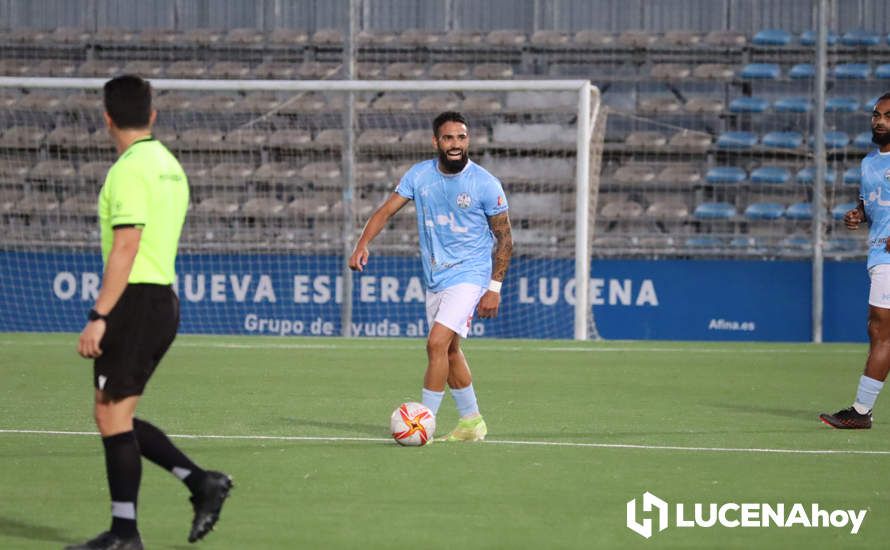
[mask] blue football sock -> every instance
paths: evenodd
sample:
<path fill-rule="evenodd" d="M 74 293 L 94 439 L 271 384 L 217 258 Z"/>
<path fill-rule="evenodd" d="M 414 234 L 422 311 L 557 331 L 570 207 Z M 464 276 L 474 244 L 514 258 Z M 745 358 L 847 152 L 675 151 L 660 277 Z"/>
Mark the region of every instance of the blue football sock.
<path fill-rule="evenodd" d="M 478 415 L 479 411 L 476 395 L 472 384 L 462 389 L 451 389 L 451 393 L 455 401 L 458 412 L 461 418 Z"/>
<path fill-rule="evenodd" d="M 424 388 L 422 390 L 422 404 L 429 408 L 433 415 L 437 415 L 438 410 L 444 397 L 445 393 L 444 391 L 437 392 Z"/>
<path fill-rule="evenodd" d="M 860 379 L 855 401 L 854 406 L 859 405 L 857 412 L 861 408 L 865 408 L 869 410 L 873 409 L 875 403 L 884 383 L 869 377 L 862 375 Z"/>

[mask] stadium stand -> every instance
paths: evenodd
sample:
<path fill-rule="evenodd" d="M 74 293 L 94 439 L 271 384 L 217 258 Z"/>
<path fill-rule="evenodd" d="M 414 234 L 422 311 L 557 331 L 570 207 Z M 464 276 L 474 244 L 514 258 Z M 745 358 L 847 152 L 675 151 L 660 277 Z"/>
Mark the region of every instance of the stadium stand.
<path fill-rule="evenodd" d="M 674 239 L 673 250 L 692 255 L 720 247 L 782 255 L 784 250 L 762 244 L 786 242 L 796 255 L 802 245 L 787 222 L 806 219 L 813 181 L 811 124 L 814 32 L 805 29 L 769 28 L 742 31 L 704 28 L 649 29 L 363 29 L 358 42 L 358 71 L 361 78 L 424 79 L 590 77 L 601 89 L 609 109 L 596 233 L 615 237 L 625 230 L 636 237 L 655 228 L 665 239 L 689 227 L 662 223 L 668 220 L 698 223 L 694 237 Z M 194 209 L 204 222 L 227 220 L 234 236 L 240 222 L 268 224 L 291 212 L 332 212 L 338 199 L 311 204 L 303 190 L 335 190 L 342 174 L 339 166 L 316 159 L 319 151 L 340 147 L 343 141 L 338 99 L 311 94 L 283 100 L 273 94 L 257 92 L 203 95 L 169 91 L 156 96 L 167 142 L 186 162 L 197 200 Z M 342 77 L 342 29 L 278 27 L 267 31 L 243 25 L 237 27 L 54 29 L 10 28 L 0 32 L 0 73 L 7 76 L 80 76 L 101 78 L 133 71 L 150 78 L 325 79 Z M 501 172 L 526 236 L 548 247 L 567 242 L 569 234 L 535 233 L 534 223 L 548 208 L 557 218 L 570 211 L 560 197 L 572 175 L 508 165 L 538 155 L 522 139 L 543 140 L 555 149 L 569 147 L 555 109 L 499 94 L 384 94 L 359 97 L 360 134 L 356 140 L 364 163 L 359 173 L 364 209 L 395 183 L 405 162 L 428 150 L 426 112 L 462 108 L 481 121 L 473 136 L 477 154 Z M 103 137 L 100 117 L 77 115 L 100 108 L 98 95 L 6 90 L 0 93 L 0 146 L 5 160 L 0 188 L 4 221 L 60 210 L 75 213 L 84 224 L 85 206 L 113 154 Z M 829 38 L 831 96 L 826 103 L 829 162 L 826 189 L 836 211 L 855 199 L 859 158 L 871 145 L 865 115 L 890 78 L 890 61 L 885 34 L 863 29 L 838 29 Z M 653 250 L 640 244 L 628 249 L 629 240 L 597 239 L 596 253 L 648 254 Z M 332 242 L 329 227 L 314 236 L 312 223 L 293 242 Z M 384 116 L 399 117 L 401 132 L 380 126 Z M 762 224 L 767 235 L 749 236 L 749 223 Z M 62 191 L 49 182 L 78 180 L 82 182 Z M 486 115 L 507 113 L 508 125 Z M 259 117 L 259 125 L 242 126 Z"/>

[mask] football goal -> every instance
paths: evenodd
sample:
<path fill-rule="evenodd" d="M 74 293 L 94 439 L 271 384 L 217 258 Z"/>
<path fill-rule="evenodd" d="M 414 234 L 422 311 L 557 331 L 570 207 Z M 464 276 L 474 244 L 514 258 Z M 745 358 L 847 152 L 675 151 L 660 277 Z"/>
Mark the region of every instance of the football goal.
<path fill-rule="evenodd" d="M 504 182 L 513 227 L 514 257 L 503 289 L 501 315 L 496 320 L 475 320 L 472 336 L 585 339 L 598 337 L 591 304 L 591 252 L 605 118 L 598 89 L 585 80 L 451 80 L 447 81 L 197 80 L 154 79 L 155 135 L 180 159 L 190 180 L 191 205 L 181 242 L 176 289 L 182 301 L 183 332 L 227 334 L 418 336 L 426 333 L 415 214 L 410 202 L 372 244 L 370 264 L 363 273 L 350 273 L 345 262 L 368 215 L 392 191 L 408 166 L 433 156 L 431 120 L 440 112 L 452 109 L 466 114 L 470 124 L 470 157 Z M 103 125 L 101 89 L 105 79 L 0 77 L 0 231 L 0 331 L 78 331 L 102 279 L 95 197 L 116 155 Z"/>

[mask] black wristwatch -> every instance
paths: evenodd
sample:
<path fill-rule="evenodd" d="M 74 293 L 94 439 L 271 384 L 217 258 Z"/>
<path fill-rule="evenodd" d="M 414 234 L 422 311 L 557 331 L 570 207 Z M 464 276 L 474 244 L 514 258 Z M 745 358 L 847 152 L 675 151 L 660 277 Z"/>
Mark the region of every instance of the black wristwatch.
<path fill-rule="evenodd" d="M 99 313 L 94 309 L 90 309 L 87 316 L 89 321 L 93 321 L 102 320 L 107 322 L 108 318 L 108 315 L 103 315 Z"/>

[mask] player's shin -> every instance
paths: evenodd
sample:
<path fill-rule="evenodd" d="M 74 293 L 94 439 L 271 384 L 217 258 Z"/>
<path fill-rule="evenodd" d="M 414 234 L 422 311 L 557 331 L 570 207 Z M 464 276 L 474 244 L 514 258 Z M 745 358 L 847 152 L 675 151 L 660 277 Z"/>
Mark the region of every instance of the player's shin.
<path fill-rule="evenodd" d="M 883 382 L 876 380 L 863 374 L 860 379 L 855 402 L 853 405 L 854 409 L 860 414 L 866 414 L 873 409 L 876 400 L 884 384 Z"/>
<path fill-rule="evenodd" d="M 474 389 L 472 383 L 466 387 L 457 389 L 452 388 L 451 393 L 456 405 L 459 415 L 463 419 L 473 418 L 480 415 L 480 413 Z"/>
<path fill-rule="evenodd" d="M 444 391 L 436 391 L 428 389 L 425 386 L 422 390 L 422 404 L 431 410 L 434 416 L 437 414 L 445 393 Z"/>

